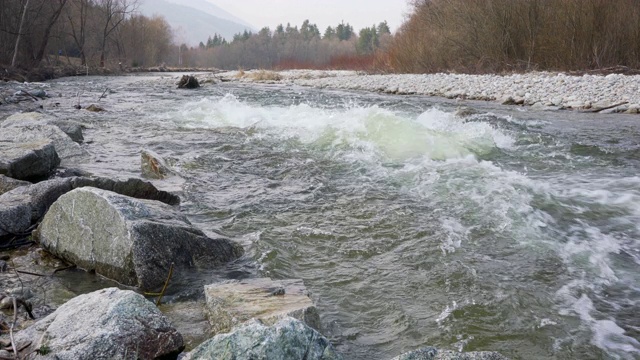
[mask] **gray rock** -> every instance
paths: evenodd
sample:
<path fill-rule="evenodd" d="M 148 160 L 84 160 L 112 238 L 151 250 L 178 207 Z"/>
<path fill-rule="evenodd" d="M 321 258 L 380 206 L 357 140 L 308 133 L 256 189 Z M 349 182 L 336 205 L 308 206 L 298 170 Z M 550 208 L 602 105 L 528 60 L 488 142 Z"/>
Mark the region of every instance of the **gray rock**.
<path fill-rule="evenodd" d="M 158 179 L 162 179 L 168 176 L 172 172 L 162 157 L 156 153 L 150 150 L 144 149 L 141 152 L 141 167 L 142 175 L 147 178 Z"/>
<path fill-rule="evenodd" d="M 14 131 L 7 131 L 3 128 L 0 132 L 0 174 L 2 174 L 20 180 L 46 178 L 60 163 L 60 159 L 51 140 L 44 139 L 21 141 L 17 139 L 14 140 L 10 137 L 18 133 Z"/>
<path fill-rule="evenodd" d="M 36 142 L 46 140 L 53 142 L 55 149 L 63 164 L 67 163 L 80 162 L 86 161 L 90 155 L 75 142 L 57 126 L 45 123 L 39 120 L 30 121 L 26 120 L 17 120 L 16 115 L 14 115 L 3 122 L 0 126 L 3 129 L 0 132 L 0 142 L 17 143 Z M 38 113 L 28 113 L 32 115 Z M 20 116 L 25 114 L 16 114 Z"/>
<path fill-rule="evenodd" d="M 266 326 L 257 320 L 253 320 L 249 323 L 228 334 L 220 334 L 205 342 L 186 355 L 183 360 L 209 359 L 226 360 L 263 360 L 280 359 L 337 360 L 342 358 L 335 350 L 328 340 L 316 331 L 297 319 L 285 318 L 271 326 Z"/>
<path fill-rule="evenodd" d="M 56 126 L 73 140 L 78 143 L 82 143 L 84 140 L 82 132 L 82 124 L 69 120 L 60 120 L 44 114 L 36 112 L 27 112 L 25 113 L 17 113 L 10 116 L 2 123 L 2 127 L 17 127 L 32 123 L 30 124 L 36 123 L 52 125 Z"/>
<path fill-rule="evenodd" d="M 463 353 L 459 352 L 438 350 L 432 347 L 427 347 L 406 353 L 392 359 L 390 360 L 507 360 L 509 359 L 496 352 L 471 352 Z"/>
<path fill-rule="evenodd" d="M 58 127 L 62 131 L 70 137 L 74 142 L 79 143 L 84 142 L 83 131 L 83 125 L 77 122 L 69 120 L 51 120 L 49 123 Z"/>
<path fill-rule="evenodd" d="M 146 290 L 155 290 L 163 285 L 172 263 L 179 269 L 208 268 L 236 259 L 244 253 L 242 247 L 224 238 L 212 239 L 196 228 L 181 214 L 175 209 L 158 201 L 136 199 L 109 191 L 90 187 L 83 187 L 64 194 L 51 206 L 38 228 L 38 236 L 42 247 L 54 255 L 87 270 L 91 270 L 106 277 L 127 285 L 139 287 Z"/>
<path fill-rule="evenodd" d="M 26 181 L 19 180 L 5 176 L 6 175 L 0 175 L 0 195 L 1 195 L 14 189 L 22 186 L 26 186 L 31 185 L 31 183 Z"/>
<path fill-rule="evenodd" d="M 292 317 L 305 322 L 308 326 L 320 330 L 320 320 L 316 309 L 308 294 L 302 280 L 298 279 L 292 280 L 272 280 L 268 278 L 259 278 L 205 285 L 206 311 L 214 334 L 223 333 L 240 324 L 253 318 L 258 319 L 266 324 L 272 324 L 285 317 Z"/>
<path fill-rule="evenodd" d="M 8 235 L 21 234 L 29 230 L 32 224 L 36 223 L 42 218 L 49 207 L 62 195 L 76 188 L 88 186 L 109 190 L 132 197 L 156 200 L 172 205 L 179 204 L 179 197 L 166 192 L 157 190 L 152 184 L 138 179 L 131 179 L 124 181 L 115 181 L 110 179 L 102 178 L 70 177 L 45 181 L 35 184 L 16 188 L 0 196 L 0 239 Z"/>
<path fill-rule="evenodd" d="M 50 351 L 45 355 L 36 356 L 39 359 L 58 359 L 62 360 L 89 359 L 123 359 L 127 358 L 150 359 L 176 359 L 184 347 L 182 337 L 156 307 L 142 296 L 132 291 L 109 288 L 76 297 L 61 306 L 54 312 L 28 328 L 16 334 L 16 342 L 32 342 L 28 349 L 23 352 L 27 353 L 45 347 Z"/>

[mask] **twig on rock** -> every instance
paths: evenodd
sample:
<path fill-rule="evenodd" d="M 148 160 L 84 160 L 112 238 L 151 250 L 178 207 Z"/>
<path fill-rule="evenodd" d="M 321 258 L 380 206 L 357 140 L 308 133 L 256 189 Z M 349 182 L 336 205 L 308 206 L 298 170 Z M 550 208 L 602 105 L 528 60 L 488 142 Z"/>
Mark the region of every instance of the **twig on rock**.
<path fill-rule="evenodd" d="M 159 296 L 156 302 L 156 306 L 159 306 L 161 302 L 161 300 L 164 295 L 167 288 L 169 282 L 172 276 L 173 271 L 174 263 L 172 262 L 170 267 L 168 276 L 161 291 Z"/>

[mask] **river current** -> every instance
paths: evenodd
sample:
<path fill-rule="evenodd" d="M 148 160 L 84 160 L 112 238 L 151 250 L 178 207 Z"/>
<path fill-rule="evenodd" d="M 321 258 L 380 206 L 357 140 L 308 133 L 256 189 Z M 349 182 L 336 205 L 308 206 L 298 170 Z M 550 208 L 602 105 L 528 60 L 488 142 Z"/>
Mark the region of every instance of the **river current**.
<path fill-rule="evenodd" d="M 182 275 L 183 283 L 174 285 L 172 298 L 188 297 L 214 278 L 302 278 L 317 305 L 325 333 L 347 359 L 387 359 L 422 346 L 465 351 L 493 350 L 515 359 L 640 359 L 640 119 L 636 116 L 587 114 L 565 111 L 545 112 L 478 102 L 459 102 L 419 96 L 397 96 L 273 85 L 231 84 L 208 85 L 195 91 L 175 89 L 174 78 L 158 75 L 122 77 L 64 78 L 40 85 L 55 97 L 47 101 L 50 106 L 58 96 L 87 105 L 109 88 L 108 96 L 99 102 L 108 112 L 97 114 L 74 110 L 71 106 L 45 107 L 45 112 L 88 123 L 85 146 L 95 161 L 82 167 L 98 175 L 117 177 L 139 176 L 140 148 L 151 149 L 166 158 L 181 176 L 154 183 L 180 192 L 183 212 L 203 230 L 227 236 L 244 244 L 248 255 L 216 274 Z M 463 117 L 455 114 L 460 105 L 475 109 L 475 114 Z"/>

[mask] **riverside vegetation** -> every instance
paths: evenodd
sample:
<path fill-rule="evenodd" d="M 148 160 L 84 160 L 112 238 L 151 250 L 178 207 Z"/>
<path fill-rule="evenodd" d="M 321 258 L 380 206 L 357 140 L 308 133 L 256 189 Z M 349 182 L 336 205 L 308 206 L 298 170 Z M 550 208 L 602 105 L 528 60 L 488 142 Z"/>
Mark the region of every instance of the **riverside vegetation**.
<path fill-rule="evenodd" d="M 195 46 L 177 42 L 170 25 L 161 17 L 148 18 L 137 13 L 139 2 L 135 0 L 31 0 L 7 2 L 0 10 L 0 64 L 5 64 L 5 70 L 1 76 L 11 78 L 15 67 L 26 69 L 68 66 L 73 68 L 63 73 L 70 75 L 80 71 L 79 66 L 95 72 L 101 69 L 120 71 L 141 67 L 161 69 L 165 66 L 234 69 L 289 69 L 296 68 L 364 70 L 370 72 L 432 73 L 437 72 L 482 73 L 536 71 L 587 71 L 597 69 L 616 71 L 624 68 L 628 72 L 639 67 L 640 51 L 640 4 L 633 0 L 571 0 L 529 1 L 490 0 L 480 2 L 464 0 L 413 0 L 406 22 L 392 36 L 390 27 L 384 21 L 359 30 L 344 22 L 322 29 L 307 19 L 300 25 L 282 24 L 273 29 L 266 27 L 255 33 L 244 31 L 227 40 L 215 33 Z M 41 77 L 56 76 L 53 71 L 41 71 Z"/>

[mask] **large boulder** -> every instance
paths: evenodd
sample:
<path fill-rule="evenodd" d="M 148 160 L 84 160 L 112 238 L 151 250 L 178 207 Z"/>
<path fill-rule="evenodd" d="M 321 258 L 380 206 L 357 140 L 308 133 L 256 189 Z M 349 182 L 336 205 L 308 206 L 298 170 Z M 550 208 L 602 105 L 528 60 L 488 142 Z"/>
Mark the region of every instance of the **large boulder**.
<path fill-rule="evenodd" d="M 39 113 L 14 114 L 0 124 L 0 142 L 8 142 L 21 143 L 36 142 L 46 140 L 50 140 L 53 144 L 58 155 L 64 164 L 80 162 L 86 161 L 89 157 L 88 152 L 81 147 L 68 135 L 57 126 L 47 122 L 47 118 L 42 118 Z"/>
<path fill-rule="evenodd" d="M 308 326 L 320 330 L 320 321 L 318 313 L 301 279 L 286 280 L 272 280 L 268 278 L 260 278 L 237 281 L 231 281 L 205 286 L 206 310 L 214 334 L 226 332 L 237 325 L 254 318 L 258 319 L 267 324 L 272 324 L 286 317 L 292 317 L 305 322 Z"/>
<path fill-rule="evenodd" d="M 17 113 L 10 116 L 2 122 L 2 127 L 12 127 L 21 126 L 27 123 L 37 123 L 55 125 L 66 134 L 74 141 L 81 144 L 84 140 L 82 131 L 83 129 L 83 125 L 75 121 L 58 119 L 38 112 L 27 112 L 25 113 Z"/>
<path fill-rule="evenodd" d="M 51 206 L 38 228 L 38 236 L 42 247 L 53 254 L 86 270 L 90 270 L 124 284 L 148 290 L 157 289 L 163 285 L 172 263 L 179 269 L 208 268 L 236 259 L 244 253 L 241 246 L 223 238 L 212 239 L 196 228 L 177 210 L 161 202 L 137 199 L 100 189 L 89 187 L 83 187 L 64 194 Z"/>
<path fill-rule="evenodd" d="M 266 326 L 258 320 L 254 320 L 228 334 L 220 334 L 203 343 L 185 356 L 182 360 L 210 359 L 225 360 L 259 360 L 282 359 L 331 360 L 343 359 L 335 350 L 328 340 L 319 333 L 299 320 L 287 317 L 271 326 Z"/>
<path fill-rule="evenodd" d="M 89 359 L 175 359 L 184 348 L 182 337 L 156 307 L 141 295 L 129 290 L 124 291 L 116 288 L 109 288 L 76 297 L 59 307 L 56 311 L 15 335 L 16 344 L 32 342 L 27 349 L 23 350 L 23 354 L 47 348 L 47 352 L 41 352 L 37 359 L 58 359 L 62 360 Z"/>
<path fill-rule="evenodd" d="M 16 188 L 0 196 L 0 239 L 9 236 L 20 235 L 26 232 L 43 217 L 49 207 L 62 195 L 74 189 L 87 186 L 99 188 L 138 198 L 157 200 L 172 205 L 178 205 L 180 200 L 178 196 L 156 189 L 151 183 L 136 179 L 129 179 L 125 181 L 118 181 L 105 178 L 69 177 L 45 181 L 35 184 Z"/>
<path fill-rule="evenodd" d="M 5 176 L 6 175 L 0 175 L 0 195 L 1 195 L 14 189 L 22 186 L 26 186 L 31 185 L 31 183 L 26 181 L 19 180 Z"/>
<path fill-rule="evenodd" d="M 12 136 L 17 135 L 17 131 L 7 131 L 3 128 L 0 132 L 0 173 L 13 178 L 22 180 L 46 178 L 60 163 L 60 159 L 51 140 L 43 139 L 24 141 L 20 141 L 16 139 L 11 139 Z"/>
<path fill-rule="evenodd" d="M 496 352 L 468 352 L 466 353 L 442 350 L 431 347 L 427 347 L 406 353 L 392 359 L 393 360 L 509 360 L 509 359 Z"/>

